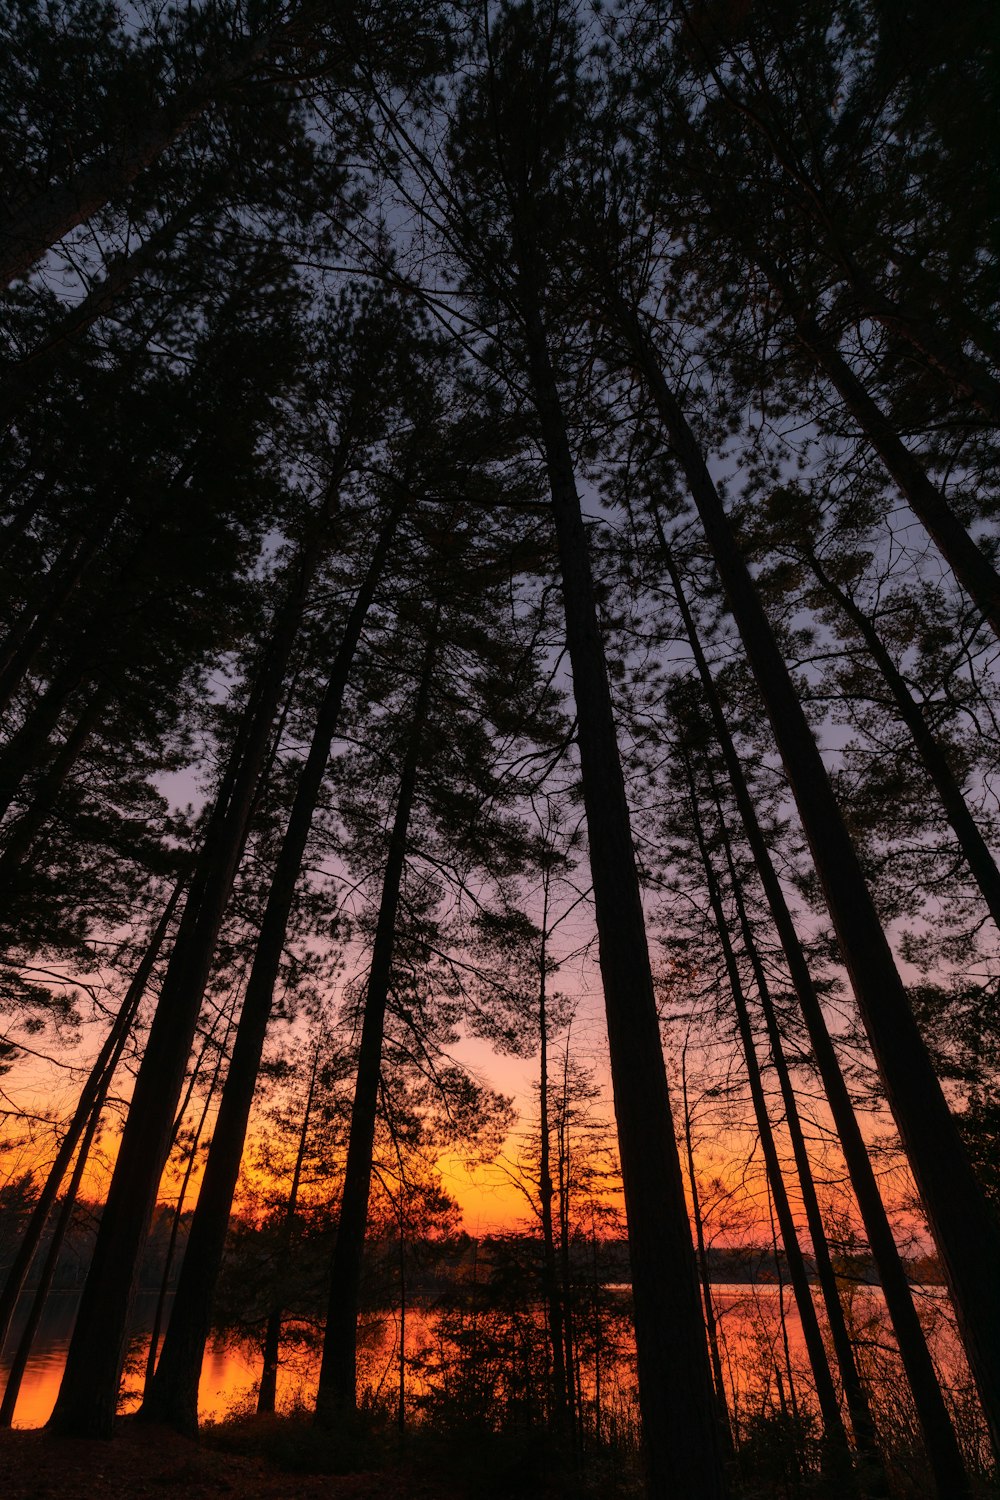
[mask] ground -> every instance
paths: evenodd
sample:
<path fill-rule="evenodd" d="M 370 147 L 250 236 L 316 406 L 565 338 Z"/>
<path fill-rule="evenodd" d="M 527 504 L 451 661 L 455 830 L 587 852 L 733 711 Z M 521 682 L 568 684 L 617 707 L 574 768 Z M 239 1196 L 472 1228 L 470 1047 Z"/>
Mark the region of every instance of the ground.
<path fill-rule="evenodd" d="M 215 1500 L 224 1495 L 236 1500 L 385 1500 L 452 1500 L 446 1492 L 403 1470 L 341 1475 L 282 1472 L 268 1459 L 221 1451 L 209 1442 L 195 1443 L 168 1430 L 125 1422 L 112 1442 L 54 1438 L 42 1431 L 11 1431 L 0 1433 L 0 1493 L 8 1500 L 121 1500 Z"/>

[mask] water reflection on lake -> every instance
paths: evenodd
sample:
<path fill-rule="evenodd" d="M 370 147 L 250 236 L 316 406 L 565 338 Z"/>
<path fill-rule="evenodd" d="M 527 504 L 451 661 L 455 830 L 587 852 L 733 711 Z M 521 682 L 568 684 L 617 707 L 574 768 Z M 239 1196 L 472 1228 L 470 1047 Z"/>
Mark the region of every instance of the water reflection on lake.
<path fill-rule="evenodd" d="M 26 1428 L 39 1427 L 47 1421 L 55 1403 L 80 1294 L 74 1291 L 56 1291 L 49 1296 L 21 1386 L 13 1426 Z M 204 1416 L 221 1416 L 237 1396 L 240 1385 L 249 1389 L 256 1377 L 237 1349 L 231 1349 L 222 1344 L 212 1344 L 207 1352 L 200 1383 L 199 1406 Z M 137 1298 L 133 1321 L 135 1340 L 142 1338 L 143 1357 L 155 1314 L 156 1296 L 152 1294 Z M 22 1299 L 0 1362 L 0 1379 L 5 1382 L 26 1312 L 26 1298 Z M 123 1410 L 134 1410 L 139 1403 L 138 1390 L 123 1405 Z M 141 1374 L 126 1376 L 125 1387 L 139 1387 Z"/>
<path fill-rule="evenodd" d="M 770 1358 L 790 1361 L 805 1379 L 806 1359 L 800 1324 L 788 1293 L 784 1293 L 784 1330 L 789 1350 L 785 1355 L 781 1314 L 782 1293 L 776 1285 L 716 1285 L 713 1295 L 724 1341 L 731 1396 L 743 1395 Z M 20 1392 L 13 1425 L 25 1428 L 42 1426 L 52 1413 L 80 1294 L 68 1291 L 50 1295 Z M 208 1345 L 199 1388 L 199 1411 L 203 1419 L 218 1419 L 254 1397 L 260 1370 L 260 1358 L 242 1346 L 219 1338 Z M 359 1376 L 371 1389 L 394 1390 L 398 1379 L 398 1321 L 391 1311 L 370 1323 L 366 1345 L 359 1360 Z M 124 1384 L 123 1412 L 135 1410 L 139 1403 L 147 1346 L 155 1309 L 154 1295 L 138 1298 L 134 1314 L 132 1352 Z M 278 1410 L 297 1402 L 309 1402 L 314 1392 L 319 1360 L 315 1351 L 301 1350 L 284 1358 L 278 1385 Z M 437 1319 L 433 1309 L 409 1308 L 406 1320 L 406 1354 L 409 1359 L 434 1342 Z M 0 1380 L 4 1382 L 22 1324 L 17 1318 L 0 1363 Z M 950 1366 L 956 1351 L 947 1333 L 938 1339 L 939 1362 Z M 857 1289 L 873 1313 L 882 1310 L 881 1293 L 875 1288 Z M 942 1304 L 941 1291 L 926 1288 L 922 1298 L 930 1306 Z M 411 1371 L 406 1380 L 411 1397 L 419 1391 L 419 1381 Z"/>

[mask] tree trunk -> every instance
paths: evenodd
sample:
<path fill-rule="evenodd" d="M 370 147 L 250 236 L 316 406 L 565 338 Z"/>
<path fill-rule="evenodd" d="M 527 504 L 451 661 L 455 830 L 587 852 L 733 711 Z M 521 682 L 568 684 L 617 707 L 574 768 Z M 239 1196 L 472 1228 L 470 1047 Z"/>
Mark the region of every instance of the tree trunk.
<path fill-rule="evenodd" d="M 692 1126 L 688 1095 L 685 1045 L 681 1059 L 681 1079 L 685 1153 L 692 1204 L 692 1215 L 694 1223 L 696 1252 L 704 1306 L 709 1348 L 722 1434 L 727 1458 L 733 1457 L 732 1440 L 714 1301 L 701 1205 L 694 1162 Z"/>
<path fill-rule="evenodd" d="M 745 831 L 786 958 L 857 1199 L 914 1399 L 926 1448 L 941 1500 L 968 1494 L 968 1483 L 960 1450 L 913 1301 L 905 1271 L 809 968 L 752 800 L 740 759 L 731 735 L 658 515 L 653 513 L 660 541 Z"/>
<path fill-rule="evenodd" d="M 860 1378 L 836 1280 L 797 1100 L 785 1058 L 781 1033 L 757 943 L 749 919 L 717 785 L 709 765 L 708 774 L 744 948 L 752 968 L 785 1114 L 785 1121 L 791 1143 L 819 1281 L 842 1384 L 852 1422 L 856 1444 L 864 1463 L 863 1482 L 866 1493 L 882 1496 L 889 1493 L 888 1481 L 877 1446 L 868 1396 Z"/>
<path fill-rule="evenodd" d="M 86 634 L 57 671 L 24 722 L 0 752 L 0 819 L 8 813 L 25 778 L 42 765 L 49 754 L 51 738 L 61 717 L 73 696 L 86 682 L 92 659 L 91 643 Z"/>
<path fill-rule="evenodd" d="M 916 1023 L 816 742 L 698 443 L 665 379 L 653 349 L 635 316 L 619 300 L 614 311 L 680 460 L 771 723 L 877 1065 L 947 1275 L 964 1341 L 996 1448 L 1000 1451 L 1000 1281 L 994 1270 L 1000 1262 L 1000 1225 L 976 1178 Z"/>
<path fill-rule="evenodd" d="M 397 1427 L 402 1439 L 406 1428 L 406 1348 L 407 1326 L 407 1290 L 405 1248 L 406 1244 L 404 1220 L 401 1212 L 399 1219 L 398 1259 L 399 1267 L 399 1326 Z"/>
<path fill-rule="evenodd" d="M 778 1231 L 769 1179 L 765 1183 L 767 1198 L 771 1246 L 775 1268 L 775 1283 L 778 1296 L 778 1319 L 783 1363 L 785 1375 L 783 1381 L 782 1368 L 771 1347 L 774 1374 L 778 1392 L 779 1410 L 786 1430 L 789 1426 L 796 1432 L 801 1431 L 800 1411 L 795 1374 L 791 1357 L 785 1297 L 785 1282 Z M 800 1443 L 793 1442 L 786 1462 L 792 1471 L 793 1493 L 801 1493 L 802 1473 L 804 1454 Z M 786 1400 L 785 1380 L 787 1380 L 788 1395 Z M 837 1478 L 847 1479 L 846 1475 Z"/>
<path fill-rule="evenodd" d="M 337 1413 L 354 1411 L 356 1404 L 357 1321 L 359 1308 L 363 1247 L 367 1222 L 385 1014 L 391 980 L 395 930 L 405 864 L 409 822 L 415 795 L 424 728 L 428 711 L 435 655 L 436 621 L 427 643 L 400 782 L 385 871 L 367 988 L 340 1214 L 332 1266 L 327 1318 L 316 1403 L 316 1423 L 322 1425 Z"/>
<path fill-rule="evenodd" d="M 522 296 L 532 397 L 539 419 L 553 506 L 578 728 L 578 740 L 587 823 L 633 1281 L 640 1401 L 652 1500 L 687 1495 L 713 1500 L 725 1494 L 718 1427 L 692 1241 L 668 1094 L 633 842 L 585 532 L 564 420 L 535 289 L 522 274 Z"/>
<path fill-rule="evenodd" d="M 0 1292 L 0 1348 L 5 1339 L 15 1307 L 74 1151 L 92 1116 L 98 1100 L 102 1101 L 110 1082 L 110 1072 L 117 1063 L 154 968 L 187 879 L 186 874 L 176 884 L 127 990 L 115 1019 L 88 1076 L 73 1116 L 58 1149 Z"/>
<path fill-rule="evenodd" d="M 0 1410 L 0 1427 L 11 1427 L 22 1381 L 56 1270 L 62 1245 L 70 1225 L 82 1178 L 115 1072 L 130 1034 L 131 1023 L 183 886 L 179 883 L 173 892 L 139 970 L 130 987 L 115 1023 L 91 1073 L 92 1080 L 101 1066 L 102 1070 L 68 1188 L 64 1197 L 34 1295 L 26 1325 L 21 1335 L 10 1370 Z M 63 1145 L 70 1141 L 69 1155 L 78 1137 L 70 1128 Z M 85 1089 L 74 1122 L 84 1103 Z M 54 1178 L 55 1163 L 49 1181 Z M 43 1219 L 39 1233 L 45 1228 Z"/>
<path fill-rule="evenodd" d="M 147 1353 L 143 1394 L 145 1401 L 155 1372 L 160 1335 L 163 1324 L 172 1270 L 188 1191 L 194 1171 L 198 1149 L 221 1073 L 233 1024 L 235 1000 L 230 1007 L 225 1035 L 217 1050 L 215 1067 L 205 1095 L 201 1112 L 192 1137 L 188 1159 L 183 1175 L 174 1210 Z M 206 1038 L 190 1081 L 186 1097 L 175 1119 L 174 1142 L 179 1133 L 194 1088 L 195 1076 L 200 1070 L 214 1035 L 214 1029 Z"/>
<path fill-rule="evenodd" d="M 557 1429 L 565 1428 L 568 1416 L 567 1387 L 562 1302 L 559 1291 L 552 1206 L 554 1193 L 552 1176 L 549 1104 L 547 992 L 547 965 L 548 879 L 546 875 L 544 887 L 539 964 L 539 1125 L 540 1129 L 539 1202 L 543 1244 L 543 1293 L 546 1305 L 553 1373 L 553 1393 Z"/>
<path fill-rule="evenodd" d="M 564 1348 L 564 1367 L 566 1382 L 566 1411 L 577 1450 L 582 1430 L 575 1330 L 575 1312 L 570 1247 L 571 1152 L 569 1126 L 569 1040 L 567 1036 L 563 1057 L 562 1099 L 557 1137 L 558 1153 L 557 1164 L 558 1188 L 560 1289 Z"/>
<path fill-rule="evenodd" d="M 406 1424 L 406 1353 L 408 1290 L 406 1271 L 406 1215 L 405 1211 L 406 1175 L 401 1145 L 390 1102 L 385 1090 L 384 1082 L 380 1080 L 379 1090 L 384 1115 L 396 1158 L 399 1184 L 395 1204 L 398 1234 L 399 1310 L 397 1377 L 397 1428 L 402 1442 L 405 1436 Z"/>
<path fill-rule="evenodd" d="M 211 815 L 137 1078 L 51 1425 L 54 1431 L 69 1436 L 110 1437 L 113 1427 L 135 1276 L 156 1200 L 157 1187 L 169 1147 L 174 1114 L 214 952 L 215 944 L 248 832 L 248 821 L 258 780 L 268 754 L 271 729 L 285 675 L 321 549 L 316 535 L 301 551 L 246 706 L 227 769 L 224 786 Z"/>
<path fill-rule="evenodd" d="M 384 523 L 365 578 L 347 620 L 316 721 L 308 755 L 300 773 L 286 831 L 274 871 L 199 1198 L 192 1223 L 168 1329 L 154 1379 L 147 1392 L 142 1411 L 146 1418 L 176 1426 L 183 1431 L 196 1431 L 198 1380 L 210 1327 L 212 1299 L 224 1251 L 226 1234 L 291 908 L 315 808 L 320 794 L 348 680 L 365 619 L 383 570 L 404 504 L 398 499 Z"/>
<path fill-rule="evenodd" d="M 159 523 L 174 501 L 178 490 L 185 482 L 186 476 L 182 471 L 166 486 L 150 510 L 135 537 L 100 585 L 104 600 L 78 632 L 64 659 L 22 724 L 0 751 L 0 818 L 7 813 L 24 779 L 45 761 L 53 732 L 73 695 L 83 687 L 103 676 L 107 681 L 110 651 L 106 631 L 109 621 L 107 600 L 114 600 L 118 586 L 130 577 L 137 565 L 156 546 Z M 52 624 L 59 616 L 54 610 L 46 625 Z M 109 532 L 105 530 L 99 540 L 105 540 Z"/>
<path fill-rule="evenodd" d="M 862 314 L 867 314 L 905 342 L 944 378 L 954 394 L 976 406 L 993 425 L 1000 423 L 1000 385 L 990 371 L 944 340 L 938 329 L 911 305 L 893 300 L 881 294 L 851 259 L 846 269 L 859 301 Z"/>
<path fill-rule="evenodd" d="M 318 1042 L 313 1055 L 306 1101 L 299 1137 L 295 1163 L 283 1220 L 277 1269 L 280 1278 L 284 1273 L 292 1245 L 297 1206 L 312 1110 L 320 1051 Z M 257 1406 L 257 1415 L 273 1414 L 275 1410 L 283 1306 L 280 1296 L 273 1303 L 266 1326 L 263 1350 L 263 1359 Z"/>
<path fill-rule="evenodd" d="M 973 403 L 993 424 L 1000 420 L 1000 385 L 990 371 L 966 355 L 962 349 L 942 336 L 941 327 L 910 303 L 894 300 L 882 293 L 848 247 L 841 223 L 832 215 L 821 186 L 804 170 L 787 135 L 783 141 L 775 132 L 773 120 L 768 121 L 744 99 L 738 100 L 727 86 L 717 66 L 712 68 L 713 76 L 724 97 L 742 118 L 749 120 L 770 146 L 775 162 L 797 191 L 793 192 L 804 226 L 811 222 L 828 237 L 830 258 L 855 297 L 859 312 L 908 344 L 943 379 L 957 397 Z M 972 330 L 970 336 L 986 343 L 987 356 L 997 360 L 996 335 L 954 300 L 939 281 L 938 288 L 948 296 L 960 325 Z M 893 246 L 892 257 L 913 261 Z"/>
<path fill-rule="evenodd" d="M 127 1030 L 123 1030 L 105 1072 L 98 1095 L 94 1100 L 72 1175 L 55 1223 L 51 1240 L 34 1293 L 27 1322 L 21 1334 L 9 1372 L 0 1411 L 0 1428 L 9 1428 L 12 1424 L 21 1385 L 58 1263 L 61 1249 L 71 1222 L 81 1180 L 98 1127 L 109 1087 L 127 1037 Z"/>
<path fill-rule="evenodd" d="M 0 662 L 0 714 L 6 713 L 54 622 L 82 581 L 92 561 L 111 531 L 120 512 L 116 509 L 108 519 L 81 538 L 77 536 L 66 544 L 44 578 L 39 583 L 5 641 Z"/>
<path fill-rule="evenodd" d="M 850 1459 L 845 1429 L 786 1188 L 769 1115 L 745 993 L 730 935 L 720 889 L 700 812 L 698 792 L 688 750 L 682 747 L 696 840 L 704 871 L 709 900 L 720 942 L 737 1023 L 758 1134 L 772 1200 L 819 1403 L 829 1453 L 845 1482 L 849 1483 Z"/>
<path fill-rule="evenodd" d="M 943 748 L 928 724 L 922 706 L 913 697 L 904 678 L 878 634 L 873 623 L 852 597 L 829 577 L 815 553 L 810 551 L 806 554 L 808 563 L 818 581 L 836 602 L 857 630 L 885 681 L 900 717 L 908 729 L 930 779 L 937 793 L 966 862 L 987 905 L 995 925 L 1000 929 L 1000 871 L 973 817 Z"/>
<path fill-rule="evenodd" d="M 863 385 L 832 339 L 822 331 L 815 319 L 802 306 L 797 294 L 779 268 L 757 246 L 753 252 L 759 265 L 785 303 L 803 348 L 837 391 L 854 420 L 953 571 L 955 577 L 993 629 L 1000 636 L 1000 574 L 963 525 L 939 489 L 932 483 L 919 459 L 905 446 L 895 428 Z"/>
<path fill-rule="evenodd" d="M 146 270 L 154 265 L 160 252 L 171 245 L 196 215 L 196 204 L 189 204 L 157 229 L 136 249 L 108 260 L 102 279 L 93 283 L 83 298 L 67 310 L 42 341 L 12 365 L 0 391 L 0 429 L 8 425 L 31 400 L 43 381 L 50 377 L 66 347 L 101 318 L 131 284 Z"/>
<path fill-rule="evenodd" d="M 596 1230 L 592 1214 L 591 1225 L 592 1302 L 594 1334 L 594 1448 L 599 1452 L 602 1444 L 602 1354 L 603 1332 Z M 728 1422 L 723 1422 L 723 1433 L 728 1432 Z M 723 1396 L 723 1408 L 726 1403 Z"/>
<path fill-rule="evenodd" d="M 111 695 L 110 689 L 104 684 L 98 684 L 88 698 L 62 744 L 57 748 L 52 763 L 42 775 L 34 788 L 30 803 L 18 818 L 9 825 L 0 855 L 0 911 L 4 907 L 23 861 L 53 812 L 61 789 L 96 727 L 101 721 Z"/>
<path fill-rule="evenodd" d="M 135 130 L 123 132 L 122 139 L 101 156 L 79 168 L 69 181 L 41 191 L 9 220 L 0 239 L 0 285 L 4 286 L 25 273 L 57 242 L 116 198 L 211 108 L 224 102 L 283 41 L 290 43 L 321 19 L 326 6 L 314 3 L 303 5 L 291 21 L 236 46 L 224 64 L 202 75 Z"/>

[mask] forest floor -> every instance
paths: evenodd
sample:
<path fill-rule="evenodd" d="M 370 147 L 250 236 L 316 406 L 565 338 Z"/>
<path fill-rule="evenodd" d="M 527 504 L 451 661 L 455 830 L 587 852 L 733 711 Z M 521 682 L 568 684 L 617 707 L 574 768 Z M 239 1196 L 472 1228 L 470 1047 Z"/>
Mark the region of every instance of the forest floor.
<path fill-rule="evenodd" d="M 204 1426 L 199 1440 L 182 1437 L 172 1430 L 123 1417 L 111 1442 L 56 1437 L 43 1430 L 0 1430 L 0 1495 L 5 1500 L 229 1500 L 596 1500 L 633 1500 L 641 1489 L 634 1463 L 594 1461 L 572 1472 L 562 1465 L 550 1433 L 498 1434 L 463 1425 L 443 1432 L 417 1425 L 402 1441 L 396 1425 L 362 1413 L 333 1431 L 318 1431 L 307 1414 L 264 1418 L 242 1415 Z"/>
<path fill-rule="evenodd" d="M 463 1489 L 407 1471 L 406 1467 L 380 1468 L 379 1472 L 343 1474 L 287 1472 L 266 1456 L 220 1450 L 211 1440 L 195 1442 L 166 1429 L 123 1421 L 113 1442 L 56 1438 L 41 1430 L 0 1432 L 0 1494 L 7 1500 L 102 1500 L 103 1496 L 134 1500 L 215 1500 L 224 1495 L 237 1500 L 397 1500 L 464 1500 Z"/>

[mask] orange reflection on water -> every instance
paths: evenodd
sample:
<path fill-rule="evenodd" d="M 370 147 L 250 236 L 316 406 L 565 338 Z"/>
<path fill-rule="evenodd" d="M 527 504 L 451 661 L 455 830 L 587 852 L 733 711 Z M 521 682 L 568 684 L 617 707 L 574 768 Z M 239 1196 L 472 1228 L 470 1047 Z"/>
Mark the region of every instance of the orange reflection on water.
<path fill-rule="evenodd" d="M 214 1344 L 207 1349 L 199 1389 L 199 1412 L 204 1419 L 219 1419 L 252 1388 L 257 1374 L 236 1349 Z M 17 1428 L 38 1428 L 47 1422 L 55 1403 L 65 1361 L 68 1339 L 59 1346 L 40 1350 L 31 1359 L 22 1382 L 13 1424 Z M 137 1391 L 126 1396 L 121 1405 L 122 1412 L 136 1411 L 141 1401 Z M 0 1361 L 0 1379 L 6 1379 L 7 1363 Z"/>
<path fill-rule="evenodd" d="M 76 1292 L 64 1291 L 51 1294 L 21 1386 L 13 1424 L 17 1428 L 39 1428 L 49 1420 L 57 1397 L 79 1296 Z M 214 1422 L 255 1399 L 261 1359 L 242 1346 L 222 1338 L 208 1343 L 199 1384 L 199 1417 Z M 395 1319 L 391 1313 L 374 1321 L 366 1348 L 359 1351 L 359 1376 L 374 1391 L 391 1382 L 395 1386 L 398 1357 Z M 139 1408 L 155 1297 L 138 1298 L 135 1323 L 138 1329 L 132 1340 L 119 1406 L 122 1413 L 132 1413 Z M 319 1352 L 308 1350 L 283 1358 L 276 1395 L 279 1410 L 309 1401 L 314 1395 L 319 1365 Z M 407 1355 L 414 1353 L 432 1338 L 433 1316 L 413 1307 L 407 1311 Z M 0 1365 L 0 1392 L 4 1386 L 20 1329 L 20 1319 L 16 1319 Z"/>
<path fill-rule="evenodd" d="M 789 1292 L 771 1284 L 713 1286 L 713 1300 L 719 1324 L 730 1404 L 742 1406 L 749 1397 L 755 1405 L 770 1402 L 772 1380 L 783 1365 L 809 1403 L 811 1399 L 811 1382 L 800 1323 Z M 58 1391 L 78 1299 L 76 1292 L 52 1293 L 20 1391 L 14 1425 L 21 1428 L 42 1427 L 50 1416 Z M 199 1414 L 202 1420 L 217 1420 L 254 1402 L 261 1358 L 243 1346 L 221 1339 L 208 1344 L 199 1387 Z M 366 1318 L 359 1358 L 359 1380 L 370 1392 L 395 1393 L 399 1376 L 398 1318 L 391 1311 Z M 277 1392 L 278 1410 L 312 1404 L 320 1359 L 317 1350 L 284 1351 Z M 931 1342 L 942 1374 L 950 1385 L 964 1363 L 946 1312 L 946 1299 L 941 1288 L 925 1289 L 921 1297 L 936 1329 Z M 136 1311 L 136 1331 L 126 1369 L 121 1410 L 126 1413 L 138 1409 L 155 1298 L 140 1299 Z M 412 1307 L 406 1311 L 406 1361 L 437 1343 L 439 1317 L 432 1309 Z M 878 1288 L 855 1288 L 856 1311 L 861 1318 L 880 1314 L 884 1305 Z M 620 1351 L 618 1377 L 628 1387 L 633 1381 L 631 1341 Z M 422 1392 L 422 1382 L 409 1368 L 404 1374 L 409 1399 Z M 16 1324 L 4 1358 L 0 1362 L 0 1389 L 16 1344 Z M 582 1387 L 586 1395 L 587 1370 L 581 1370 Z M 789 1347 L 784 1353 L 783 1329 Z"/>
<path fill-rule="evenodd" d="M 13 1423 L 17 1428 L 36 1428 L 44 1425 L 52 1413 L 63 1371 L 78 1295 L 73 1292 L 54 1292 L 51 1298 L 22 1381 Z M 253 1386 L 257 1373 L 239 1351 L 222 1343 L 213 1343 L 207 1348 L 199 1389 L 199 1411 L 204 1418 L 220 1418 Z M 135 1411 L 140 1404 L 142 1373 L 127 1369 L 121 1411 Z M 0 1365 L 0 1388 L 6 1380 L 10 1357 L 16 1347 L 19 1326 L 16 1322 Z M 144 1365 L 148 1339 L 140 1338 L 135 1345 Z"/>

